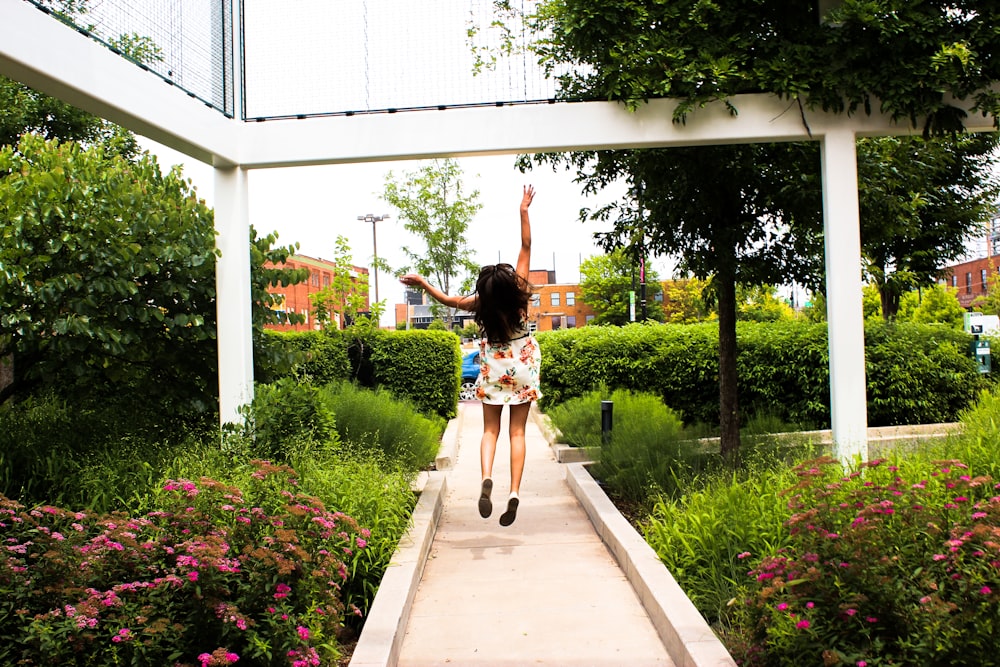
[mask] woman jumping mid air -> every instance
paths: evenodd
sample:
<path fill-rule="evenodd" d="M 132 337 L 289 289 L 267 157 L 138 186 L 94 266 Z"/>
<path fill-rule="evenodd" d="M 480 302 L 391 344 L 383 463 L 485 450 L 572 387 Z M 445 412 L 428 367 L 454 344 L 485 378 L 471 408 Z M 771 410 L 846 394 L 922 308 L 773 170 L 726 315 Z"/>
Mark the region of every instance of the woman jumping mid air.
<path fill-rule="evenodd" d="M 429 284 L 424 277 L 414 274 L 403 275 L 401 280 L 404 284 L 421 288 L 443 305 L 472 312 L 480 329 L 480 373 L 476 382 L 476 395 L 482 402 L 484 426 L 480 449 L 482 480 L 478 509 L 484 519 L 491 515 L 492 470 L 500 428 L 503 405 L 509 405 L 509 427 L 511 482 L 506 511 L 500 516 L 500 524 L 507 527 L 515 521 L 519 502 L 518 492 L 525 460 L 525 428 L 531 402 L 540 398 L 539 381 L 540 355 L 538 344 L 528 328 L 527 311 L 532 289 L 528 281 L 531 244 L 529 209 L 535 193 L 533 186 L 524 186 L 520 209 L 520 231 L 521 243 L 516 268 L 504 263 L 484 266 L 480 271 L 474 294 L 466 296 L 449 296 Z"/>

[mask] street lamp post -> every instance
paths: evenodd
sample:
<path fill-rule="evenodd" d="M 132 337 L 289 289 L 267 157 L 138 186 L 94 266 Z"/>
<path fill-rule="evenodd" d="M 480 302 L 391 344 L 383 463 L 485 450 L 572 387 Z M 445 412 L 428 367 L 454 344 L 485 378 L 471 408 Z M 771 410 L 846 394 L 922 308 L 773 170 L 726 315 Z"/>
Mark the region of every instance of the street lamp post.
<path fill-rule="evenodd" d="M 373 230 L 373 259 L 375 303 L 379 302 L 378 289 L 377 248 L 376 227 L 376 223 L 389 218 L 389 214 L 384 214 L 379 216 L 371 214 L 368 214 L 356 217 L 360 221 L 371 222 Z"/>

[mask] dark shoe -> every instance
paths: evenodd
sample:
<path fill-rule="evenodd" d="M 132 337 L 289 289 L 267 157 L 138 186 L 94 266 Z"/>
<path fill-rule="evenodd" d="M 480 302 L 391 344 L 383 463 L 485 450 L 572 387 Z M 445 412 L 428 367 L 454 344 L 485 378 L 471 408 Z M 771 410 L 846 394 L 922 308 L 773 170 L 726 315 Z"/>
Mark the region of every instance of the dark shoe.
<path fill-rule="evenodd" d="M 482 480 L 481 493 L 478 503 L 479 512 L 482 518 L 488 518 L 492 512 L 492 503 L 490 497 L 493 484 L 491 479 Z"/>
<path fill-rule="evenodd" d="M 508 500 L 507 505 L 507 510 L 501 516 L 499 522 L 501 526 L 509 526 L 514 522 L 516 518 L 519 500 L 516 496 Z"/>

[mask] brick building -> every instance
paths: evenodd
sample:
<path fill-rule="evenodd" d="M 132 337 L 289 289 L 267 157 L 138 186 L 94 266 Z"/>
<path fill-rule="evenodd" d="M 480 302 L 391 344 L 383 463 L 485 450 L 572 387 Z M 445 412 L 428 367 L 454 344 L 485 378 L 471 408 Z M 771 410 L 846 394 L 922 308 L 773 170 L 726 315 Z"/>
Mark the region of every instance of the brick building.
<path fill-rule="evenodd" d="M 268 325 L 267 328 L 282 331 L 304 331 L 318 329 L 320 325 L 313 317 L 310 295 L 330 287 L 337 268 L 332 262 L 303 255 L 292 255 L 281 267 L 290 269 L 305 268 L 310 272 L 309 278 L 302 283 L 286 286 L 268 286 L 268 292 L 279 297 L 274 309 L 288 313 L 302 315 L 306 320 L 300 324 Z M 370 309 L 367 287 L 368 268 L 351 266 L 351 279 L 361 283 L 358 288 L 364 291 L 365 300 L 362 312 Z M 338 329 L 344 327 L 343 317 L 334 315 Z"/>

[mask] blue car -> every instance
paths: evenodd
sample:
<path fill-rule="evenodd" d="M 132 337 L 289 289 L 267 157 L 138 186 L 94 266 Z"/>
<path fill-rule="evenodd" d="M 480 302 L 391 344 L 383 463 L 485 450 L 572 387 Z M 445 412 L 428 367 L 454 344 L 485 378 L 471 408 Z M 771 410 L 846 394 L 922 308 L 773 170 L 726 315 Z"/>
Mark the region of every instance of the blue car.
<path fill-rule="evenodd" d="M 460 389 L 459 400 L 476 400 L 475 383 L 480 371 L 480 354 L 478 350 L 474 350 L 465 354 L 462 359 L 462 375 Z"/>

